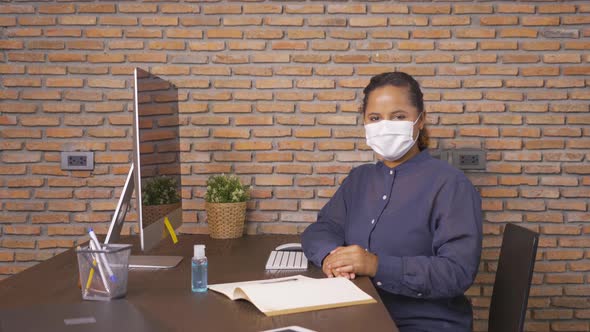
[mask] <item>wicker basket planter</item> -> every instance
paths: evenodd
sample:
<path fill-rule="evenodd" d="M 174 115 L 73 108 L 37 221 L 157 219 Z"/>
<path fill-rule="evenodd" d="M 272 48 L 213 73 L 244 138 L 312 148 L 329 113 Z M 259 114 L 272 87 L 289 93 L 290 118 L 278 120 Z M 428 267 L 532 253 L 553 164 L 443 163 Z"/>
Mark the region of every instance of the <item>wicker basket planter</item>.
<path fill-rule="evenodd" d="M 244 226 L 246 211 L 246 202 L 230 203 L 212 203 L 206 202 L 205 206 L 209 228 L 210 236 L 215 239 L 227 239 L 238 238 L 243 235 Z"/>

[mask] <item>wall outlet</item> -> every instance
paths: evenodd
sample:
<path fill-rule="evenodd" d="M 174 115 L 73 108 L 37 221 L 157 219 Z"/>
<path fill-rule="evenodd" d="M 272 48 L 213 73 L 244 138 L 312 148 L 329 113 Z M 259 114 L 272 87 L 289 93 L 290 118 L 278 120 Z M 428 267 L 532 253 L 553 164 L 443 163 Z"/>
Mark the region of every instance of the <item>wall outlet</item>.
<path fill-rule="evenodd" d="M 94 152 L 61 152 L 61 170 L 94 170 Z"/>
<path fill-rule="evenodd" d="M 452 152 L 452 164 L 456 167 L 463 170 L 486 170 L 486 156 L 484 151 L 480 150 L 456 150 Z"/>

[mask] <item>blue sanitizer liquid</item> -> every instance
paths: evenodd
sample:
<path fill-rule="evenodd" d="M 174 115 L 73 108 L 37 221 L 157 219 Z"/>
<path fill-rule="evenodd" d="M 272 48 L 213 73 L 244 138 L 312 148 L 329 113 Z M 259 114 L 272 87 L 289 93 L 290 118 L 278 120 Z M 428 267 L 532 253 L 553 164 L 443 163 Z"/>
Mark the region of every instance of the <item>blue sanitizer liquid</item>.
<path fill-rule="evenodd" d="M 208 266 L 207 257 L 198 259 L 194 258 L 192 260 L 192 292 L 206 292 L 208 288 L 207 279 L 207 268 Z"/>

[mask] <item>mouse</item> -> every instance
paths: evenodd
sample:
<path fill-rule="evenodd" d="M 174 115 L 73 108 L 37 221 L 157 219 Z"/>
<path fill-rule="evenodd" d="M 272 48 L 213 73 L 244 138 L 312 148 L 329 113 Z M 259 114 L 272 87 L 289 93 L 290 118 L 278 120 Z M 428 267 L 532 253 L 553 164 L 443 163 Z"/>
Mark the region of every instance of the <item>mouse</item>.
<path fill-rule="evenodd" d="M 277 246 L 275 249 L 277 251 L 303 251 L 302 247 L 300 243 L 288 243 Z"/>

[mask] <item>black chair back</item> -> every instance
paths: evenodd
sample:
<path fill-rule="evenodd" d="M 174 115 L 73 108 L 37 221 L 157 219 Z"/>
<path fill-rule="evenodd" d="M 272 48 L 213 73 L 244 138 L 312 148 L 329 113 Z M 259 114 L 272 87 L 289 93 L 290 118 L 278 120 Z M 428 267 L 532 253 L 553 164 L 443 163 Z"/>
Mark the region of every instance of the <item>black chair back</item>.
<path fill-rule="evenodd" d="M 489 315 L 488 332 L 522 332 L 525 320 L 529 293 L 533 272 L 539 237 L 538 233 L 532 231 L 522 227 L 511 224 L 507 224 L 505 228 L 502 243 L 492 296 Z"/>

